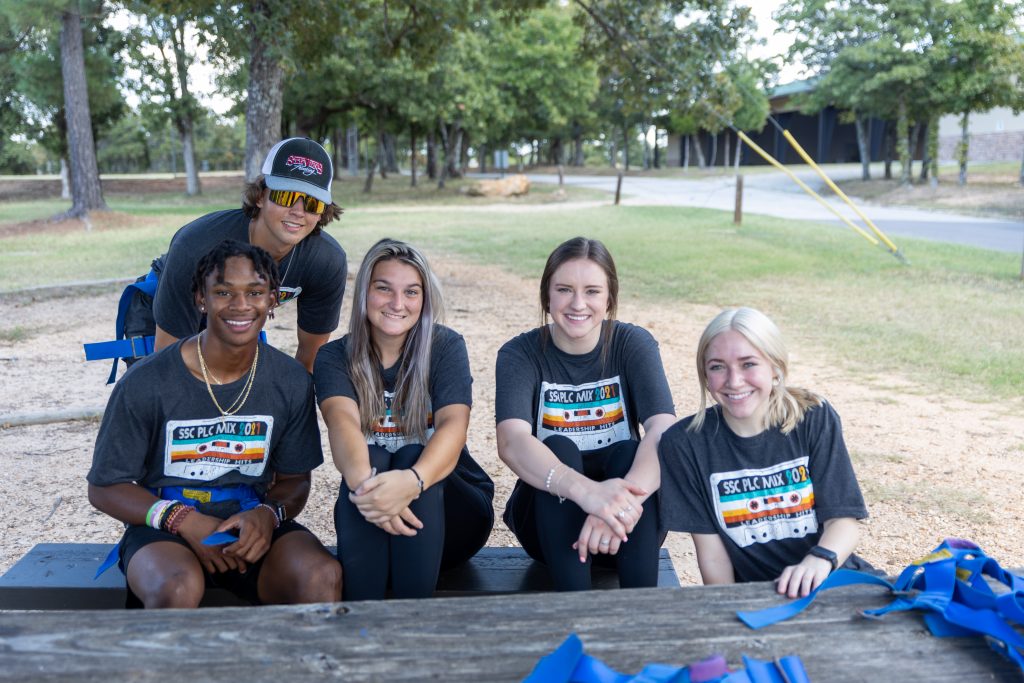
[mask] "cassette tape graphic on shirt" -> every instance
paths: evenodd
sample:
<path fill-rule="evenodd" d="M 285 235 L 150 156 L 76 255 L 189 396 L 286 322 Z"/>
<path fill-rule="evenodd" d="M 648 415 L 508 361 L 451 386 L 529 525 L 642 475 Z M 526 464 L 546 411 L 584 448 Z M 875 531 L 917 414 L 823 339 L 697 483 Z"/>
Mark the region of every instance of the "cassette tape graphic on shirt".
<path fill-rule="evenodd" d="M 279 286 L 278 303 L 280 305 L 297 298 L 301 294 L 302 286 L 292 287 Z"/>
<path fill-rule="evenodd" d="M 803 537 L 818 532 L 818 522 L 814 507 L 814 488 L 807 465 L 809 459 L 805 456 L 762 469 L 748 469 L 711 475 L 710 482 L 714 490 L 717 521 L 731 539 L 741 547 L 783 539 Z"/>
<path fill-rule="evenodd" d="M 166 426 L 164 475 L 200 481 L 211 481 L 231 471 L 236 471 L 243 475 L 257 477 L 263 475 L 268 459 L 274 417 L 269 415 L 249 415 L 199 420 L 169 421 Z"/>
<path fill-rule="evenodd" d="M 409 443 L 420 443 L 407 436 L 393 419 L 392 408 L 395 393 L 384 391 L 385 414 L 377 420 L 372 432 L 367 437 L 367 444 L 375 444 L 391 453 L 395 452 Z M 426 439 L 428 440 L 434 432 L 432 412 L 428 412 L 427 418 Z"/>
<path fill-rule="evenodd" d="M 619 376 L 577 386 L 542 382 L 540 390 L 539 413 L 537 436 L 542 441 L 555 433 L 571 439 L 580 450 L 593 450 L 603 448 L 613 443 L 631 438 Z"/>

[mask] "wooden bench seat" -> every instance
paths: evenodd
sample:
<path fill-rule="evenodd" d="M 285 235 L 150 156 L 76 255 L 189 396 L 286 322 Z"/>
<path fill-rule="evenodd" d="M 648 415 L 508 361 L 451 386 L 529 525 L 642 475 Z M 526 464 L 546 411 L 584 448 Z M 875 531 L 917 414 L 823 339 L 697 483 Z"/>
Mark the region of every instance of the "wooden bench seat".
<path fill-rule="evenodd" d="M 0 609 L 37 610 L 104 609 L 124 608 L 125 603 L 125 581 L 116 566 L 94 580 L 95 571 L 112 548 L 111 544 L 80 543 L 76 544 L 44 543 L 35 546 L 0 578 Z M 441 574 L 435 597 L 465 596 L 545 591 L 552 589 L 546 568 L 533 560 L 519 547 L 485 547 L 465 565 Z M 679 587 L 679 582 L 667 550 L 660 549 L 658 587 Z M 246 604 L 224 589 L 207 589 L 203 606 L 234 606 Z M 618 577 L 614 571 L 595 567 L 593 571 L 593 586 L 600 589 L 618 588 Z"/>

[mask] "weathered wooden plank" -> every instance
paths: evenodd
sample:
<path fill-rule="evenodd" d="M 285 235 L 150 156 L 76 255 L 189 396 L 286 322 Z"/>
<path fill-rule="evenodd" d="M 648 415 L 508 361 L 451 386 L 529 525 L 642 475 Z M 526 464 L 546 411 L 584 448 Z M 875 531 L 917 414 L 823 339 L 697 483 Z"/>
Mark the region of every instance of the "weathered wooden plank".
<path fill-rule="evenodd" d="M 814 681 L 1021 681 L 1020 672 L 976 638 L 937 639 L 928 634 L 918 613 L 898 613 L 876 622 L 855 615 L 857 610 L 885 605 L 889 597 L 875 587 L 852 587 L 828 592 L 803 614 L 790 621 L 754 632 L 735 619 L 735 608 L 751 609 L 780 602 L 768 583 L 730 586 L 608 591 L 568 594 L 533 594 L 433 600 L 348 603 L 332 605 L 154 611 L 7 612 L 0 617 L 0 680 L 153 681 L 171 676 L 184 680 L 273 680 L 504 681 L 519 680 L 571 632 L 579 633 L 589 652 L 621 671 L 635 672 L 651 661 L 682 665 L 720 651 L 734 665 L 742 653 L 763 658 L 799 653 Z"/>
<path fill-rule="evenodd" d="M 117 609 L 125 606 L 125 585 L 123 575 L 116 569 L 111 569 L 95 580 L 93 575 L 113 546 L 109 544 L 38 544 L 0 578 L 0 609 Z M 521 548 L 487 547 L 463 566 L 442 574 L 439 580 L 437 596 L 494 594 L 551 590 L 551 582 L 546 569 L 528 557 Z M 679 587 L 679 582 L 667 550 L 662 548 L 659 567 L 659 587 Z M 204 597 L 203 606 L 236 606 L 245 604 L 229 592 L 219 589 L 209 589 Z M 595 567 L 593 586 L 602 589 L 618 588 L 618 578 L 615 572 Z"/>

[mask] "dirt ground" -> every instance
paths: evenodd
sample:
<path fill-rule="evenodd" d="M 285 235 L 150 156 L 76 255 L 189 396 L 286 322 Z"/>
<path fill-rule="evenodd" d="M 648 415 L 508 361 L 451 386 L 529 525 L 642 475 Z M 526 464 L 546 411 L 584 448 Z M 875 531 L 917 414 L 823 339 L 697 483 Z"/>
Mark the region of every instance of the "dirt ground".
<path fill-rule="evenodd" d="M 890 574 L 934 547 L 946 535 L 973 539 L 1007 566 L 1024 567 L 1024 522 L 1018 508 L 1024 463 L 1024 400 L 970 403 L 951 395 L 938 395 L 916 378 L 844 373 L 830 351 L 807 339 L 791 339 L 793 384 L 810 387 L 830 399 L 842 417 L 846 438 L 872 516 L 864 525 L 859 553 Z M 119 289 L 111 286 L 85 291 L 0 296 L 0 330 L 17 326 L 29 332 L 11 342 L 0 334 L 0 423 L 11 416 L 71 409 L 102 409 L 111 390 L 104 385 L 109 363 L 83 361 L 82 342 L 110 339 Z M 70 541 L 115 542 L 121 533 L 118 523 L 93 509 L 87 501 L 85 481 L 98 424 L 95 420 L 0 428 L 0 499 L 5 500 L 0 528 L 0 571 L 5 571 L 36 543 Z M 538 323 L 536 284 L 495 268 L 468 263 L 450 254 L 427 251 L 446 292 L 450 324 L 467 338 L 475 384 L 469 449 L 497 483 L 495 504 L 499 517 L 516 478 L 496 457 L 493 422 L 494 360 L 501 343 Z M 716 309 L 671 301 L 655 306 L 630 299 L 628 280 L 624 284 L 619 318 L 647 327 L 658 339 L 680 417 L 694 412 L 697 402 L 693 355 L 700 332 Z M 329 544 L 335 543 L 331 512 L 339 481 L 328 452 L 326 464 L 314 472 L 314 491 L 300 519 Z M 684 534 L 671 534 L 667 543 L 683 583 L 699 583 L 691 542 Z M 272 344 L 294 351 L 294 306 L 286 306 L 268 328 Z M 514 545 L 516 541 L 499 520 L 489 542 L 493 545 Z M 351 263 L 358 263 L 363 254 L 350 254 Z"/>

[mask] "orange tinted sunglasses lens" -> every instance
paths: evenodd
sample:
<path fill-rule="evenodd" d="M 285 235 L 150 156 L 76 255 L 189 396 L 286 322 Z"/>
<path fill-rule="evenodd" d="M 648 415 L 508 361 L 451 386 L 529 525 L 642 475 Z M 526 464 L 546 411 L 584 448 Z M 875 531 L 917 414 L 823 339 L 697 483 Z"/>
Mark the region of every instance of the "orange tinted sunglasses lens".
<path fill-rule="evenodd" d="M 291 207 L 298 201 L 301 201 L 305 211 L 309 213 L 321 214 L 326 208 L 326 204 L 322 201 L 314 197 L 301 192 L 284 190 L 271 190 L 269 193 L 269 199 L 280 206 Z"/>

